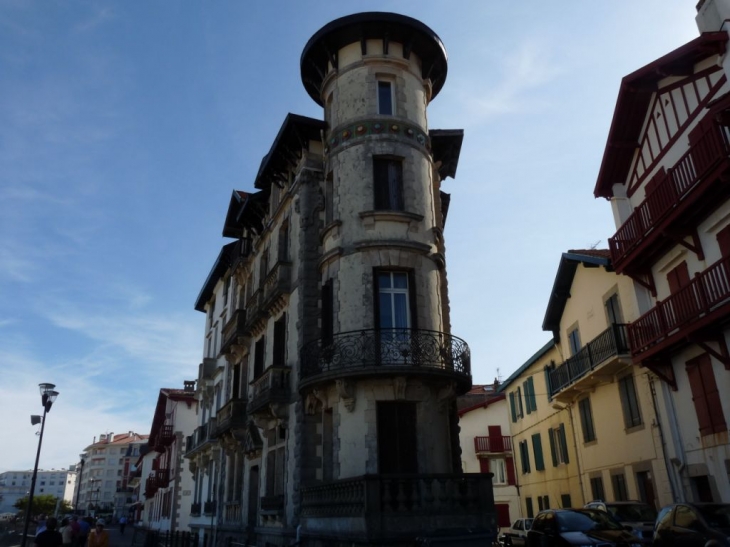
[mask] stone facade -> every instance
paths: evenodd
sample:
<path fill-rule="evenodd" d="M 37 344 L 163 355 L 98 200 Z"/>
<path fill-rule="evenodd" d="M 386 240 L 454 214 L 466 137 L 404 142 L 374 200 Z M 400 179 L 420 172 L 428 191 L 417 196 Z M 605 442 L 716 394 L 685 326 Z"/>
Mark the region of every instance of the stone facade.
<path fill-rule="evenodd" d="M 195 481 L 190 528 L 217 544 L 229 538 L 253 545 L 287 545 L 297 536 L 304 545 L 411 545 L 416 537 L 470 528 L 471 538 L 453 537 L 453 545 L 484 540 L 495 531 L 490 474 L 463 474 L 461 468 L 455 396 L 471 388 L 469 347 L 450 332 L 443 233 L 449 197 L 440 190 L 443 179 L 455 174 L 463 132 L 429 130 L 425 108 L 445 83 L 447 57 L 438 37 L 420 22 L 396 14 L 366 13 L 335 20 L 313 36 L 302 54 L 302 80 L 309 95 L 324 108 L 324 121 L 288 114 L 254 181 L 255 192 L 233 191 L 222 234 L 235 240 L 224 246 L 196 302 L 196 309 L 207 314 L 204 357 L 195 390 L 200 405 L 198 427 L 189 440 L 187 456 Z"/>

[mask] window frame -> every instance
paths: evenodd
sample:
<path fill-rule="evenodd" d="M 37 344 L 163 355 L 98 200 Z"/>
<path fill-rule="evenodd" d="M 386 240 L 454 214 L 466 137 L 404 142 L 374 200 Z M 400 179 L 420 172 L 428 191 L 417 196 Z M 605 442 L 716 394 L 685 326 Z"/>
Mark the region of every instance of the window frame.
<path fill-rule="evenodd" d="M 597 437 L 596 435 L 595 426 L 592 414 L 592 407 L 589 396 L 588 396 L 578 401 L 579 412 L 584 443 L 588 443 L 596 441 Z"/>
<path fill-rule="evenodd" d="M 386 155 L 376 155 L 372 157 L 373 181 L 373 206 L 375 211 L 405 211 L 404 172 L 404 158 L 396 156 Z"/>
<path fill-rule="evenodd" d="M 643 420 L 634 378 L 633 374 L 628 374 L 617 381 L 622 408 L 625 428 L 628 430 L 643 425 Z"/>
<path fill-rule="evenodd" d="M 378 115 L 391 116 L 395 116 L 395 83 L 392 79 L 380 77 L 376 79 L 376 93 L 377 111 Z M 387 93 L 388 99 L 388 104 L 384 104 L 381 100 Z M 383 91 L 386 85 L 388 89 L 386 94 Z M 389 111 L 383 111 L 387 109 Z"/>

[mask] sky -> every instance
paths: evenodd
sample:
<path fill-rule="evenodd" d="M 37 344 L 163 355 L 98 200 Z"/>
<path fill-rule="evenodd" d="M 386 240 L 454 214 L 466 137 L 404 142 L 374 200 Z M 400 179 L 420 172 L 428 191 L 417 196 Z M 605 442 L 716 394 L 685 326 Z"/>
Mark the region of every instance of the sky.
<path fill-rule="evenodd" d="M 0 0 L 0 438 L 0 471 L 33 469 L 39 438 L 29 416 L 43 413 L 37 384 L 53 382 L 60 394 L 47 417 L 39 468 L 67 468 L 100 433 L 149 432 L 159 389 L 195 379 L 203 352 L 204 316 L 192 307 L 222 244 L 223 223 L 232 190 L 251 190 L 259 166 L 288 112 L 322 119 L 322 111 L 308 96 L 300 81 L 299 58 L 307 39 L 332 19 L 363 11 L 394 11 L 420 20 L 440 35 L 449 56 L 448 78 L 428 110 L 430 129 L 463 129 L 465 136 L 455 179 L 446 179 L 442 189 L 452 195 L 445 233 L 452 331 L 471 345 L 474 384 L 506 378 L 551 338 L 540 328 L 562 251 L 605 246 L 615 230 L 609 202 L 592 197 L 621 78 L 696 37 L 695 0 L 427 1 L 342 1 L 224 0 L 208 1 Z"/>

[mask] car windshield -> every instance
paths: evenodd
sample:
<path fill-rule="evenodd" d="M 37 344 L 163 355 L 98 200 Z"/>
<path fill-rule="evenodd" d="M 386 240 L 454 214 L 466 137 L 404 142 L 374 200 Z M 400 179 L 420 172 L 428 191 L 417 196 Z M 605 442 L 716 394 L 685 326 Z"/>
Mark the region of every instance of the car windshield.
<path fill-rule="evenodd" d="M 607 505 L 607 508 L 616 519 L 621 522 L 655 521 L 657 516 L 657 511 L 649 505 L 645 504 L 622 504 L 618 505 Z"/>
<path fill-rule="evenodd" d="M 726 504 L 719 504 L 713 505 L 699 505 L 697 508 L 709 526 L 713 528 L 730 528 L 730 505 Z"/>
<path fill-rule="evenodd" d="M 584 532 L 592 530 L 618 530 L 622 529 L 621 525 L 606 513 L 601 511 L 593 510 L 573 510 L 560 512 L 556 514 L 560 531 L 565 532 L 579 531 Z"/>

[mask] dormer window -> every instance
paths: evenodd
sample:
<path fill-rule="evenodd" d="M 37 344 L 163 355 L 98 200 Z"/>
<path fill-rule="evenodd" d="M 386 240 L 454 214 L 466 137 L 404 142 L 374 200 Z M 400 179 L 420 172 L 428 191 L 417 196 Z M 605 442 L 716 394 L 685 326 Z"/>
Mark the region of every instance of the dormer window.
<path fill-rule="evenodd" d="M 378 114 L 385 115 L 393 115 L 394 111 L 393 84 L 389 81 L 378 80 L 377 84 L 378 94 Z"/>

